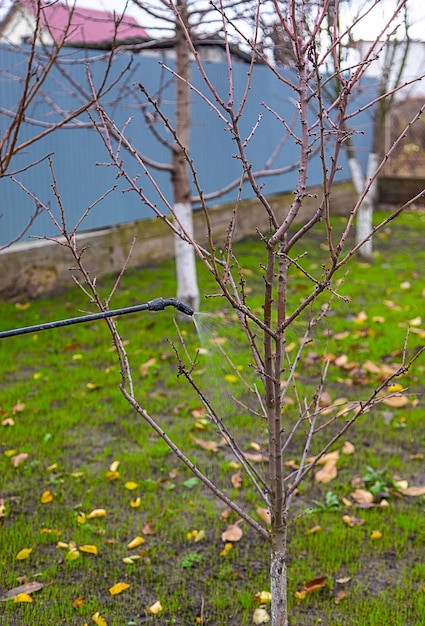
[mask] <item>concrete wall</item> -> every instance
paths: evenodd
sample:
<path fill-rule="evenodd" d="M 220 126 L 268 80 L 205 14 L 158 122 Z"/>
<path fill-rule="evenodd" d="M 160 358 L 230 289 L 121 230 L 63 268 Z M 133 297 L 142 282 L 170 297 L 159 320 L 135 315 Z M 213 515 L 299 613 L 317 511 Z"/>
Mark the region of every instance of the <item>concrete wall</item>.
<path fill-rule="evenodd" d="M 73 284 L 73 275 L 78 278 L 78 272 L 72 268 L 76 265 L 68 249 L 52 241 L 41 240 L 32 242 L 18 243 L 0 251 L 0 300 L 15 300 L 33 298 L 69 287 Z M 138 267 L 173 256 L 174 243 L 171 231 L 160 219 L 155 218 L 82 234 L 77 238 L 80 250 L 84 248 L 84 262 L 93 277 L 119 272 L 125 262 L 134 238 L 137 240 L 128 266 Z M 268 227 L 267 215 L 257 199 L 243 201 L 239 210 L 235 238 L 241 240 L 256 233 L 256 229 L 267 233 Z M 234 205 L 228 204 L 210 208 L 209 216 L 212 231 L 218 246 L 224 241 Z M 355 201 L 355 194 L 351 183 L 339 183 L 332 190 L 331 210 L 334 215 L 348 214 Z M 293 194 L 280 194 L 269 198 L 279 218 L 283 220 L 293 199 Z M 194 215 L 196 239 L 203 245 L 207 240 L 207 231 L 203 212 L 197 211 Z M 305 221 L 316 211 L 319 201 L 309 197 L 305 201 L 297 222 Z M 316 192 L 321 198 L 321 188 L 310 190 L 312 194 Z"/>

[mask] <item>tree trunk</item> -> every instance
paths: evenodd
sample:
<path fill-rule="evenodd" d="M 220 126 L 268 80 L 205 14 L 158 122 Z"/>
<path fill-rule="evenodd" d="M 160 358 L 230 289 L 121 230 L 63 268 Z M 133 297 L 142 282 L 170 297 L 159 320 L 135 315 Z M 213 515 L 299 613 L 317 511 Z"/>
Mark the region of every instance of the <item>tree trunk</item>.
<path fill-rule="evenodd" d="M 373 226 L 373 212 L 376 195 L 376 178 L 371 186 L 369 191 L 359 208 L 357 216 L 356 231 L 356 244 L 361 242 L 371 233 Z M 368 180 L 373 177 L 378 165 L 378 155 L 372 151 L 369 155 L 367 168 L 366 181 Z M 359 255 L 363 258 L 369 260 L 372 256 L 372 240 L 370 237 L 359 250 Z"/>
<path fill-rule="evenodd" d="M 287 531 L 285 525 L 284 529 L 274 535 L 272 539 L 270 572 L 271 586 L 271 626 L 288 626 L 287 589 Z"/>
<path fill-rule="evenodd" d="M 184 238 L 175 235 L 175 255 L 177 278 L 177 298 L 183 301 L 195 310 L 199 309 L 199 292 L 197 282 L 195 256 L 194 248 L 185 239 L 193 236 L 193 223 L 188 166 L 186 155 L 183 149 L 188 149 L 190 141 L 190 90 L 188 84 L 190 76 L 190 59 L 189 50 L 182 25 L 177 18 L 175 37 L 176 72 L 183 80 L 176 79 L 176 117 L 175 126 L 178 139 L 181 145 L 175 144 L 173 152 L 173 171 L 172 175 L 173 197 L 175 216 L 178 227 Z M 177 5 L 182 23 L 189 28 L 186 0 L 178 0 Z M 183 316 L 186 320 L 188 316 Z"/>

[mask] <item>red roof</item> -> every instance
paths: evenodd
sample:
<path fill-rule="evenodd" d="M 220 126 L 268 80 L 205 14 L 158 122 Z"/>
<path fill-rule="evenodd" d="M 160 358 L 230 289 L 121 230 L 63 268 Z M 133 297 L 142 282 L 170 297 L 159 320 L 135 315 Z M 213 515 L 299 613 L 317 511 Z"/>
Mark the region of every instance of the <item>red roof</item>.
<path fill-rule="evenodd" d="M 112 42 L 116 33 L 116 42 L 122 42 L 126 40 L 143 39 L 150 38 L 147 32 L 132 16 L 124 16 L 117 27 L 116 23 L 122 17 L 112 12 L 106 12 L 85 8 L 73 7 L 73 3 L 65 4 L 57 2 L 41 2 L 41 23 L 49 32 L 54 40 L 58 41 L 68 27 L 68 33 L 66 39 L 66 45 L 89 44 Z M 19 4 L 23 5 L 35 15 L 37 10 L 37 3 L 33 0 L 20 0 Z M 70 25 L 68 26 L 71 15 Z"/>

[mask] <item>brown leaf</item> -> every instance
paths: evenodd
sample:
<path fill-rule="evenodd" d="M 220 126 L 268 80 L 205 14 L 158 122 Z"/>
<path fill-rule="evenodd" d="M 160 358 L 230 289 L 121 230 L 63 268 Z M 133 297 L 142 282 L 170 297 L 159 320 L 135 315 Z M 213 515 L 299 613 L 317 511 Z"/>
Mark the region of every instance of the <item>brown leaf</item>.
<path fill-rule="evenodd" d="M 16 597 L 18 594 L 23 593 L 30 594 L 40 590 L 44 587 L 43 583 L 34 581 L 19 586 L 5 592 L 4 597 L 8 599 Z"/>
<path fill-rule="evenodd" d="M 295 596 L 296 596 L 299 602 L 300 602 L 313 593 L 323 588 L 327 585 L 327 580 L 328 580 L 326 576 L 314 579 L 313 579 L 305 584 L 300 591 L 295 592 Z"/>
<path fill-rule="evenodd" d="M 153 535 L 155 534 L 155 530 L 154 530 L 152 521 L 148 520 L 143 525 L 142 529 L 142 533 L 146 535 Z"/>
<path fill-rule="evenodd" d="M 359 504 L 372 504 L 373 502 L 373 494 L 370 492 L 364 489 L 356 489 L 351 495 L 352 498 Z"/>
<path fill-rule="evenodd" d="M 256 511 L 259 516 L 265 523 L 269 524 L 271 523 L 271 519 L 270 512 L 268 509 L 261 507 L 257 506 Z"/>
<path fill-rule="evenodd" d="M 26 453 L 19 453 L 21 454 L 14 455 L 11 459 L 12 464 L 15 468 L 22 464 L 28 457 L 29 455 Z"/>
<path fill-rule="evenodd" d="M 355 449 L 354 445 L 350 442 L 349 441 L 345 441 L 342 448 L 342 453 L 346 455 L 350 455 L 354 454 L 355 450 Z"/>
<path fill-rule="evenodd" d="M 268 458 L 264 455 L 261 453 L 253 453 L 245 452 L 244 455 L 246 459 L 252 462 L 256 462 L 260 463 L 263 462 L 268 462 Z"/>
<path fill-rule="evenodd" d="M 243 520 L 239 520 L 233 524 L 229 525 L 226 530 L 222 533 L 221 537 L 222 541 L 227 542 L 235 542 L 239 541 L 243 536 L 243 532 L 239 525 Z"/>
<path fill-rule="evenodd" d="M 215 441 L 204 440 L 192 437 L 193 441 L 204 450 L 210 451 L 214 453 L 218 452 L 219 448 L 219 443 Z"/>
<path fill-rule="evenodd" d="M 234 488 L 236 489 L 240 489 L 242 485 L 243 480 L 243 476 L 241 471 L 240 470 L 231 476 L 231 482 Z"/>
<path fill-rule="evenodd" d="M 398 395 L 391 396 L 382 400 L 383 404 L 384 404 L 393 408 L 401 408 L 405 407 L 408 403 L 408 398 L 402 395 L 396 394 Z"/>
<path fill-rule="evenodd" d="M 400 489 L 400 492 L 404 495 L 413 497 L 425 495 L 425 486 L 411 486 L 404 489 Z"/>
<path fill-rule="evenodd" d="M 344 590 L 340 590 L 338 591 L 337 591 L 334 602 L 336 603 L 334 604 L 338 604 L 346 597 L 346 593 Z"/>
<path fill-rule="evenodd" d="M 342 521 L 350 527 L 359 526 L 363 525 L 365 522 L 365 520 L 354 516 L 344 515 L 342 517 Z"/>
<path fill-rule="evenodd" d="M 316 483 L 327 483 L 334 479 L 337 475 L 337 460 L 332 459 L 325 463 L 322 468 L 315 473 L 314 479 Z"/>
<path fill-rule="evenodd" d="M 140 372 L 142 377 L 146 377 L 149 373 L 149 369 L 156 364 L 157 360 L 156 358 L 152 358 L 150 359 L 140 366 Z"/>

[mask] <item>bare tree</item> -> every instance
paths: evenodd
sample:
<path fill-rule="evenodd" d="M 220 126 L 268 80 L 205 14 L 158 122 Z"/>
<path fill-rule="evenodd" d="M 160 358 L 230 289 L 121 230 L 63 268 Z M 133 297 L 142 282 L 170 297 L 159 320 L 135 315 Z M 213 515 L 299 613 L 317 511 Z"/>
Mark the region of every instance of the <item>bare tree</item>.
<path fill-rule="evenodd" d="M 142 170 L 155 182 L 155 175 L 126 136 L 127 126 L 119 129 L 92 89 L 98 117 L 96 123 L 112 164 L 127 181 L 130 188 L 192 248 L 215 280 L 219 294 L 237 314 L 237 320 L 251 354 L 252 368 L 258 380 L 256 385 L 245 384 L 250 393 L 245 405 L 267 429 L 267 469 L 258 469 L 243 452 L 243 442 L 238 440 L 220 410 L 193 376 L 191 369 L 179 355 L 179 371 L 197 392 L 207 415 L 234 454 L 270 513 L 270 525 L 258 521 L 253 512 L 228 495 L 223 487 L 209 478 L 169 436 L 154 413 L 140 403 L 132 379 L 132 371 L 122 339 L 112 318 L 107 320 L 116 350 L 121 372 L 120 389 L 125 399 L 165 442 L 179 459 L 220 499 L 230 507 L 267 542 L 270 550 L 271 622 L 273 626 L 288 626 L 287 591 L 287 541 L 291 518 L 291 503 L 298 487 L 314 470 L 318 463 L 357 420 L 379 402 L 389 382 L 407 371 L 422 351 L 409 360 L 406 345 L 402 362 L 368 395 L 347 405 L 342 412 L 324 416 L 321 403 L 326 386 L 328 360 L 323 360 L 320 379 L 312 391 L 301 390 L 296 377 L 304 352 L 320 326 L 326 323 L 326 316 L 335 298 L 343 298 L 338 291 L 338 278 L 365 241 L 350 245 L 349 237 L 361 206 L 384 162 L 388 161 L 405 133 L 419 118 L 425 106 L 417 111 L 383 159 L 348 214 L 341 232 L 333 230 L 330 205 L 334 183 L 347 137 L 347 127 L 354 128 L 359 109 L 350 109 L 351 100 L 373 58 L 373 46 L 346 78 L 338 70 L 329 79 L 324 72 L 329 55 L 336 54 L 344 43 L 342 33 L 333 28 L 327 49 L 319 49 L 318 38 L 328 16 L 330 0 L 312 4 L 305 0 L 290 0 L 282 6 L 275 0 L 272 4 L 275 15 L 292 46 L 296 73 L 282 73 L 269 60 L 258 40 L 259 30 L 247 36 L 233 19 L 232 11 L 220 5 L 214 7 L 221 19 L 228 53 L 229 95 L 226 99 L 217 91 L 199 57 L 180 5 L 171 5 L 206 87 L 206 92 L 197 91 L 184 75 L 176 77 L 209 105 L 212 115 L 217 115 L 232 137 L 240 168 L 240 180 L 248 180 L 268 221 L 269 227 L 262 232 L 252 232 L 265 245 L 261 267 L 264 278 L 261 315 L 253 308 L 242 265 L 233 247 L 233 239 L 240 208 L 239 195 L 228 226 L 228 236 L 224 242 L 215 241 L 210 228 L 210 214 L 194 164 L 187 150 L 184 126 L 179 128 L 157 108 L 157 113 L 169 130 L 200 195 L 209 241 L 205 248 L 181 224 L 175 207 L 167 205 L 174 221 L 147 197 L 126 170 L 119 153 L 123 145 L 133 155 Z M 293 200 L 282 219 L 267 197 L 251 165 L 247 150 L 255 132 L 262 132 L 256 123 L 247 137 L 241 130 L 241 121 L 255 69 L 255 58 L 261 58 L 280 83 L 291 87 L 298 114 L 298 124 L 292 127 L 264 102 L 265 111 L 280 121 L 291 142 L 291 150 L 298 153 L 298 178 Z M 56 224 L 80 271 L 86 294 L 102 310 L 108 309 L 110 300 L 101 299 L 94 280 L 86 269 L 74 232 L 67 232 L 65 214 L 58 191 L 57 199 L 63 219 Z M 237 100 L 232 79 L 232 62 L 227 34 L 231 30 L 238 33 L 252 51 L 252 60 L 242 97 Z M 315 211 L 308 220 L 300 224 L 296 220 L 309 194 L 308 181 L 311 153 L 317 145 L 322 165 L 322 184 Z M 317 231 L 326 250 L 326 257 L 321 268 L 309 269 L 304 260 L 303 237 L 310 231 Z M 291 305 L 292 278 L 301 273 L 306 284 L 303 300 Z M 299 466 L 287 468 L 284 463 L 285 455 L 297 438 L 301 442 Z M 369 233 L 369 238 L 398 216 L 412 202 L 425 194 L 421 194 L 393 212 Z M 336 76 L 342 86 L 331 102 L 323 96 L 327 83 Z M 296 329 L 299 344 L 293 354 L 288 351 L 288 334 Z M 291 413 L 282 409 L 290 389 L 294 390 L 296 400 Z M 385 94 L 371 97 L 369 107 L 385 98 Z M 255 20 L 258 25 L 262 4 L 258 3 Z M 223 351 L 223 359 L 232 364 L 231 357 Z M 397 6 L 391 18 L 396 19 L 400 10 Z M 161 189 L 157 184 L 158 195 L 162 200 Z M 42 207 L 53 216 L 51 208 Z M 363 20 L 368 12 L 357 17 Z"/>
<path fill-rule="evenodd" d="M 85 92 L 77 85 L 61 55 L 66 45 L 67 38 L 72 28 L 72 21 L 75 5 L 69 6 L 68 19 L 62 32 L 51 34 L 52 43 L 43 44 L 41 35 L 44 24 L 42 17 L 43 13 L 43 1 L 33 0 L 34 25 L 31 36 L 26 43 L 27 49 L 23 50 L 18 46 L 3 44 L 11 51 L 20 55 L 25 66 L 25 71 L 14 76 L 12 68 L 2 68 L 0 72 L 7 73 L 7 81 L 13 80 L 18 86 L 16 102 L 8 106 L 0 106 L 0 114 L 2 118 L 2 130 L 0 140 L 0 180 L 5 177 L 13 177 L 38 165 L 47 155 L 19 166 L 15 165 L 17 156 L 22 155 L 35 144 L 42 141 L 45 137 L 58 130 L 88 127 L 87 121 L 82 121 L 81 115 L 110 92 L 128 71 L 128 65 L 116 76 L 112 71 L 114 56 L 113 51 L 98 56 L 97 60 L 102 66 L 103 74 L 96 86 L 94 95 L 89 92 Z M 54 73 L 61 89 L 76 95 L 75 106 L 70 110 L 62 109 L 46 90 L 46 83 Z M 34 211 L 24 229 L 11 241 L 5 247 L 9 246 L 22 238 L 40 213 L 41 209 L 36 201 Z M 42 118 L 36 113 L 41 104 L 50 114 Z M 122 19 L 117 17 L 114 24 L 116 34 Z M 73 62 L 85 64 L 87 59 Z M 115 42 L 111 41 L 112 49 Z"/>

